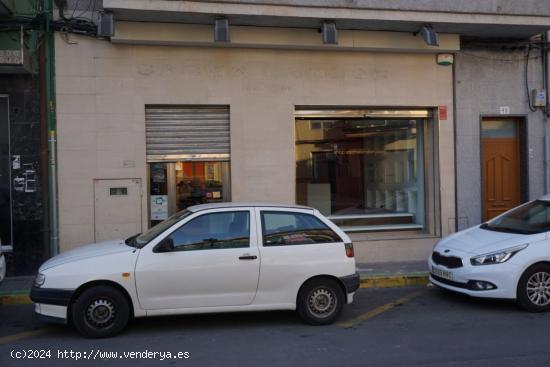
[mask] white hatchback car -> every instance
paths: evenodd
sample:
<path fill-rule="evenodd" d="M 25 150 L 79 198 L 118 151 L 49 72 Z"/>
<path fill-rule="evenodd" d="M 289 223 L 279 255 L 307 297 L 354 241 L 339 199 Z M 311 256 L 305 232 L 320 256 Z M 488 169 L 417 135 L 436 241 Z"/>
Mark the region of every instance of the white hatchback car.
<path fill-rule="evenodd" d="M 237 203 L 195 205 L 174 215 L 143 233 L 124 240 L 109 241 L 90 245 L 68 251 L 46 261 L 40 268 L 31 292 L 31 298 L 35 303 L 35 311 L 42 320 L 66 323 L 68 319 L 81 334 L 90 337 L 105 337 L 121 331 L 131 317 L 234 311 L 296 310 L 304 321 L 311 324 L 328 324 L 336 319 L 345 303 L 352 303 L 354 292 L 359 288 L 359 277 L 355 270 L 355 263 L 352 243 L 346 234 L 316 210 L 308 207 Z"/>
<path fill-rule="evenodd" d="M 535 312 L 550 310 L 550 195 L 514 208 L 483 224 L 448 236 L 437 243 L 428 261 L 431 282 L 440 287 L 472 296 L 490 298 L 515 299 L 524 309 Z"/>

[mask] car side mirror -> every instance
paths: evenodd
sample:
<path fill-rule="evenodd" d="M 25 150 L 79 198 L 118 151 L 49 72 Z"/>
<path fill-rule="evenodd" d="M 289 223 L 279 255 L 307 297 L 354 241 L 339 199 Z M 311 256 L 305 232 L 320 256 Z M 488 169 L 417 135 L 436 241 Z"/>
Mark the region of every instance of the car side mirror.
<path fill-rule="evenodd" d="M 174 250 L 174 244 L 173 240 L 169 237 L 165 238 L 155 246 L 153 252 L 157 253 L 170 252 Z"/>

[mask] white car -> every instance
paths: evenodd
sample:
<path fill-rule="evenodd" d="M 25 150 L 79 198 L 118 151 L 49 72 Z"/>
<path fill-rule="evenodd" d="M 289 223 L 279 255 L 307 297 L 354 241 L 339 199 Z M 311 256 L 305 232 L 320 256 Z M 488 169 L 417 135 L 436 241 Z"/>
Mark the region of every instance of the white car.
<path fill-rule="evenodd" d="M 6 271 L 6 263 L 4 254 L 2 252 L 1 245 L 0 247 L 0 283 L 4 280 Z"/>
<path fill-rule="evenodd" d="M 296 310 L 304 321 L 311 324 L 329 324 L 337 318 L 344 304 L 352 302 L 354 293 L 359 287 L 359 277 L 355 270 L 355 262 L 352 243 L 346 234 L 316 210 L 308 207 L 237 203 L 220 203 L 193 206 L 174 215 L 143 233 L 124 240 L 107 241 L 82 247 L 63 253 L 48 260 L 40 268 L 31 291 L 31 298 L 35 303 L 35 311 L 42 320 L 66 323 L 68 319 L 81 334 L 90 337 L 105 337 L 120 332 L 131 317 L 235 311 Z"/>
<path fill-rule="evenodd" d="M 478 226 L 450 235 L 437 243 L 428 261 L 430 272 L 430 281 L 437 286 L 472 296 L 505 299 L 515 299 L 521 307 L 529 311 L 537 312 L 550 310 L 550 194 L 510 210 L 491 220 Z"/>

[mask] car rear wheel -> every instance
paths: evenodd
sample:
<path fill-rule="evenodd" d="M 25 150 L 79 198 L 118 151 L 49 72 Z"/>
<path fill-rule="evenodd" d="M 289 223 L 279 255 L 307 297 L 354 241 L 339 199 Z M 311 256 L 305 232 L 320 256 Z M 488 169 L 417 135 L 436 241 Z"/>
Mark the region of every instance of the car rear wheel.
<path fill-rule="evenodd" d="M 324 325 L 332 323 L 338 317 L 342 310 L 344 302 L 344 294 L 339 284 L 334 279 L 324 279 L 315 279 L 306 283 L 300 290 L 297 300 L 297 311 L 301 319 L 305 322 L 312 325 Z"/>
<path fill-rule="evenodd" d="M 517 293 L 517 301 L 521 307 L 531 312 L 542 312 L 550 310 L 550 265 L 544 264 L 537 264 L 527 269 L 522 275 L 518 284 Z"/>
<path fill-rule="evenodd" d="M 87 337 L 92 338 L 101 338 L 115 335 L 124 329 L 128 322 L 130 317 L 130 308 L 128 302 L 123 294 L 115 288 L 108 286 L 96 286 L 86 290 L 81 294 L 78 297 L 72 305 L 71 310 L 72 321 L 78 332 Z"/>

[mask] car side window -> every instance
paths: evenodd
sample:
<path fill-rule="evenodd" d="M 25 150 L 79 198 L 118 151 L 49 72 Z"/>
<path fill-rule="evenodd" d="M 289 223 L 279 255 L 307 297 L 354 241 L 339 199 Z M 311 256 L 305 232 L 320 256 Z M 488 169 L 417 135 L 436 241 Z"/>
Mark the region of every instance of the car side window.
<path fill-rule="evenodd" d="M 314 216 L 306 213 L 273 211 L 261 211 L 263 238 L 263 246 L 299 245 L 338 242 L 342 242 L 342 239 L 332 230 L 320 220 Z"/>
<path fill-rule="evenodd" d="M 245 248 L 250 246 L 250 216 L 248 211 L 233 211 L 231 212 L 224 212 L 204 214 L 189 221 L 168 236 L 173 241 L 174 251 L 188 251 L 239 248 Z"/>

